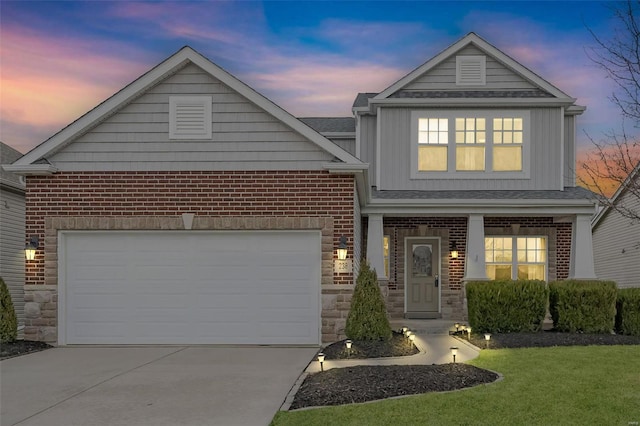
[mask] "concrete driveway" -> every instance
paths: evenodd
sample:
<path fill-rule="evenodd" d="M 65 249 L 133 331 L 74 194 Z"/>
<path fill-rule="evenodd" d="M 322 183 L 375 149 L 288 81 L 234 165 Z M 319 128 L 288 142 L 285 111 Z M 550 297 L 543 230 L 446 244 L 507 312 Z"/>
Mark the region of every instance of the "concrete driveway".
<path fill-rule="evenodd" d="M 0 422 L 2 426 L 15 425 L 94 425 L 172 425 L 268 425 L 298 377 L 307 366 L 317 349 L 305 347 L 219 347 L 192 346 L 188 347 L 60 347 L 0 362 Z"/>

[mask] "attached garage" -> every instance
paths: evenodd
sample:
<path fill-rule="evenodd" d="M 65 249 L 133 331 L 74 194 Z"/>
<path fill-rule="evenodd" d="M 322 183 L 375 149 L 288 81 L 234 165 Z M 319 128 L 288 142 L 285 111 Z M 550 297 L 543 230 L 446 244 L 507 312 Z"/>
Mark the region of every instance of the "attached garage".
<path fill-rule="evenodd" d="M 320 340 L 321 235 L 318 231 L 61 231 L 58 238 L 59 298 L 59 344 L 318 344 Z"/>

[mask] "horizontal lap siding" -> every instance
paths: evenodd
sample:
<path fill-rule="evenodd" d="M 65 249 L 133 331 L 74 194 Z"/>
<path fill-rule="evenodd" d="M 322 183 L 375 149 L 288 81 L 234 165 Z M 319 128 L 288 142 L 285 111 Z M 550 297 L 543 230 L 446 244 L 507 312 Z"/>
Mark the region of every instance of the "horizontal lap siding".
<path fill-rule="evenodd" d="M 640 224 L 624 217 L 616 211 L 610 211 L 601 220 L 593 231 L 593 244 L 596 276 L 600 279 L 612 280 L 617 282 L 619 287 L 640 287 Z M 635 211 L 640 212 L 640 200 L 630 195 L 622 196 L 621 203 L 629 208 L 635 208 Z"/>
<path fill-rule="evenodd" d="M 469 46 L 453 55 L 402 89 L 403 90 L 414 91 L 431 90 L 435 91 L 448 90 L 505 90 L 532 89 L 537 88 L 533 84 L 512 71 L 494 59 L 488 56 L 486 58 L 486 85 L 471 88 L 471 86 L 456 86 L 456 55 L 486 55 L 482 51 L 472 46 Z"/>
<path fill-rule="evenodd" d="M 380 140 L 380 158 L 376 160 L 381 169 L 381 184 L 379 189 L 388 190 L 559 190 L 563 181 L 561 172 L 562 164 L 561 117 L 559 108 L 529 108 L 531 120 L 530 163 L 530 179 L 500 179 L 499 177 L 483 179 L 410 179 L 410 159 L 412 154 L 411 125 L 411 111 L 419 109 L 399 108 L 386 108 L 378 118 L 382 120 Z M 371 140 L 367 140 L 367 150 L 373 149 Z M 433 109 L 436 114 L 442 110 Z M 510 110 L 505 110 L 508 116 Z"/>
<path fill-rule="evenodd" d="M 337 246 L 341 235 L 346 235 L 352 248 L 354 220 L 354 176 L 336 175 L 318 171 L 248 172 L 186 172 L 66 172 L 48 176 L 32 176 L 27 178 L 27 207 L 26 230 L 28 235 L 40 235 L 41 246 L 46 248 L 45 231 L 45 218 L 56 217 L 66 217 L 178 216 L 183 213 L 193 213 L 197 216 L 220 217 L 333 217 L 334 245 Z M 41 251 L 35 261 L 28 264 L 26 284 L 45 284 L 45 264 Z M 334 276 L 334 284 L 351 284 L 352 276 L 348 273 L 348 277 Z M 325 255 L 332 256 L 333 247 L 322 247 Z"/>
<path fill-rule="evenodd" d="M 25 276 L 24 265 L 25 230 L 25 201 L 23 195 L 0 189 L 0 274 L 9 289 L 19 325 L 24 323 L 24 293 L 23 288 Z"/>
<path fill-rule="evenodd" d="M 171 76 L 95 127 L 59 152 L 48 159 L 60 169 L 72 171 L 117 170 L 125 171 L 134 170 L 299 170 L 320 169 L 322 164 L 333 159 L 331 155 L 193 64 L 188 66 Z M 169 98 L 173 95 L 212 95 L 212 139 L 200 141 L 169 140 Z"/>

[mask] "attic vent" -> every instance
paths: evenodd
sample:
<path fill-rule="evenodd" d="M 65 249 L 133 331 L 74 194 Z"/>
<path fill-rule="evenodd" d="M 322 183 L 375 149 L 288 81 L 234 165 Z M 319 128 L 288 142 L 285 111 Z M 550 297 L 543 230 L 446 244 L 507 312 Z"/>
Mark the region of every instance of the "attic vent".
<path fill-rule="evenodd" d="M 189 139 L 193 140 L 212 139 L 211 118 L 211 110 L 212 100 L 211 96 L 171 96 L 169 101 L 170 105 L 170 122 L 169 127 L 170 135 L 170 139 Z"/>
<path fill-rule="evenodd" d="M 456 56 L 456 85 L 464 86 L 469 85 L 486 85 L 486 56 Z"/>

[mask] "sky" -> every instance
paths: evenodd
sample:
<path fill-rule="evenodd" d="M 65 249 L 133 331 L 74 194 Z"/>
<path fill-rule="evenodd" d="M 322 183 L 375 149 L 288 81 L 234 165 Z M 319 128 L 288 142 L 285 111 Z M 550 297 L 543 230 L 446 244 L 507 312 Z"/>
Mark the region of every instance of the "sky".
<path fill-rule="evenodd" d="M 299 117 L 351 116 L 351 106 L 357 93 L 381 91 L 468 33 L 474 32 L 589 108 L 578 121 L 579 150 L 590 147 L 586 133 L 599 140 L 604 132 L 620 127 L 619 111 L 608 100 L 614 85 L 589 58 L 588 51 L 596 45 L 588 29 L 605 38 L 612 34 L 615 21 L 610 8 L 614 2 L 590 1 L 398 1 L 394 2 L 378 1 L 182 1 L 176 2 L 144 1 L 0 1 L 0 140 L 25 154 L 187 44 L 294 115 Z"/>

